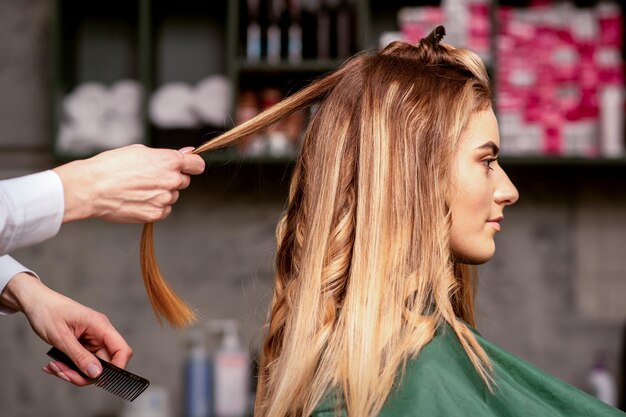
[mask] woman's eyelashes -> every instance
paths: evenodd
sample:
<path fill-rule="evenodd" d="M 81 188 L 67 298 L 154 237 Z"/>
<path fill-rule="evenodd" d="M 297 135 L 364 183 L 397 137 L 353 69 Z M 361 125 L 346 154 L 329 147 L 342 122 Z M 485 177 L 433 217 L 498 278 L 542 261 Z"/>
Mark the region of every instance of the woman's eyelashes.
<path fill-rule="evenodd" d="M 489 158 L 484 159 L 480 162 L 483 163 L 489 170 L 493 170 L 493 166 L 492 168 L 491 164 L 497 161 L 497 157 L 491 157 Z"/>

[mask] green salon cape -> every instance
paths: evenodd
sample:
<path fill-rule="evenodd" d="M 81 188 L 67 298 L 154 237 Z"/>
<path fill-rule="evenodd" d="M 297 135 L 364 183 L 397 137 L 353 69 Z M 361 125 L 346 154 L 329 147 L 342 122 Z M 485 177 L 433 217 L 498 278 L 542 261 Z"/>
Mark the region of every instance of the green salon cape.
<path fill-rule="evenodd" d="M 544 372 L 487 341 L 477 334 L 477 338 L 494 365 L 496 387 L 492 395 L 476 372 L 452 329 L 446 324 L 440 328 L 432 340 L 422 349 L 417 358 L 407 362 L 406 372 L 399 385 L 390 394 L 378 417 L 523 417 L 551 417 L 626 416 L 623 412 L 607 405 L 578 389 Z M 333 417 L 337 401 L 325 399 L 314 411 L 312 417 Z M 343 409 L 338 415 L 346 416 Z"/>

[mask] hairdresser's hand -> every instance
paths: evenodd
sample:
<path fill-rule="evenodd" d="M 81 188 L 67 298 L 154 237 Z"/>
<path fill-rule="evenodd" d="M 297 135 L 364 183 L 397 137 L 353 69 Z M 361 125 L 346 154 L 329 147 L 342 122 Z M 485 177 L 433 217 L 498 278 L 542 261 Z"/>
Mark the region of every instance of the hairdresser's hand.
<path fill-rule="evenodd" d="M 84 373 L 92 377 L 97 377 L 102 371 L 102 367 L 94 355 L 111 362 L 120 368 L 124 368 L 132 355 L 132 350 L 104 315 L 82 305 L 48 288 L 35 277 L 26 273 L 20 273 L 13 277 L 0 295 L 0 302 L 6 306 L 23 312 L 37 335 L 46 342 L 65 352 Z M 43 371 L 79 386 L 90 384 L 77 373 L 58 361 L 53 361 L 43 368 Z"/>
<path fill-rule="evenodd" d="M 101 153 L 89 159 L 74 161 L 54 169 L 61 179 L 64 188 L 65 204 L 64 223 L 87 218 L 99 218 L 120 223 L 145 223 L 160 220 L 168 216 L 171 211 L 171 207 L 178 199 L 180 190 L 189 186 L 190 176 L 202 173 L 205 166 L 204 161 L 200 156 L 191 154 L 192 148 L 184 148 L 179 151 L 166 149 L 154 149 L 139 144 L 125 147 Z"/>

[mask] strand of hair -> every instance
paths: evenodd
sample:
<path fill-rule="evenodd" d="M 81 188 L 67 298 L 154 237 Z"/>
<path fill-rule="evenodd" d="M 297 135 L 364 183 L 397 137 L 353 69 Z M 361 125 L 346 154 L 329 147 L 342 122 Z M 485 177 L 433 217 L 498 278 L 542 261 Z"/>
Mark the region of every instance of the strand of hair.
<path fill-rule="evenodd" d="M 144 225 L 141 238 L 140 261 L 144 284 L 151 304 L 154 311 L 160 324 L 164 318 L 171 326 L 178 328 L 186 327 L 196 322 L 197 318 L 195 313 L 191 307 L 174 292 L 162 275 L 155 258 L 153 238 L 153 223 L 149 223 Z"/>

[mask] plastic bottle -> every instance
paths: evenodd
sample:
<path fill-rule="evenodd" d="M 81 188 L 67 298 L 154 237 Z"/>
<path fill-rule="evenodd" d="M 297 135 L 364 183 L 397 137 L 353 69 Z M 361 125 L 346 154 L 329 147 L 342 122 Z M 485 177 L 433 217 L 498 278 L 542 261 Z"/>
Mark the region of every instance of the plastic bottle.
<path fill-rule="evenodd" d="M 212 376 L 210 359 L 205 344 L 205 335 L 201 329 L 193 329 L 189 335 L 190 345 L 185 365 L 185 407 L 186 417 L 207 417 L 211 416 L 211 410 Z"/>
<path fill-rule="evenodd" d="M 247 414 L 249 399 L 249 354 L 242 348 L 238 335 L 238 324 L 236 320 L 215 320 L 208 323 L 212 330 L 221 332 L 223 336 L 220 347 L 214 356 L 214 411 L 216 417 L 241 417 Z"/>
<path fill-rule="evenodd" d="M 273 64 L 279 63 L 281 59 L 281 50 L 282 48 L 281 43 L 282 37 L 280 23 L 282 13 L 283 15 L 284 2 L 279 0 L 270 0 L 269 5 L 269 17 L 270 23 L 267 29 L 267 61 Z"/>
<path fill-rule="evenodd" d="M 616 383 L 613 377 L 606 367 L 604 362 L 604 358 L 601 354 L 596 361 L 589 375 L 589 382 L 593 390 L 593 395 L 600 400 L 614 407 L 617 407 L 617 398 Z"/>
<path fill-rule="evenodd" d="M 623 157 L 625 152 L 624 137 L 624 106 L 626 97 L 626 93 L 622 85 L 607 85 L 600 91 L 600 98 L 601 106 L 600 110 L 601 140 L 601 148 L 603 156 L 616 158 Z"/>
<path fill-rule="evenodd" d="M 290 23 L 288 27 L 287 53 L 288 59 L 290 63 L 297 64 L 302 61 L 303 51 L 303 45 L 301 20 L 302 18 L 300 4 L 300 0 L 288 0 L 288 6 L 290 19 Z"/>
<path fill-rule="evenodd" d="M 121 412 L 120 417 L 172 417 L 173 415 L 170 408 L 169 393 L 164 386 L 151 385 L 145 392 L 132 402 L 125 402 Z"/>
<path fill-rule="evenodd" d="M 261 27 L 258 22 L 259 12 L 259 0 L 248 0 L 247 3 L 248 20 L 246 46 L 246 57 L 249 62 L 259 62 L 261 55 Z"/>

